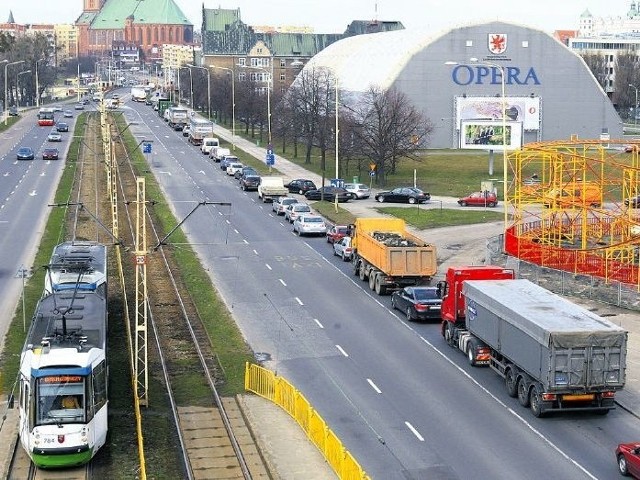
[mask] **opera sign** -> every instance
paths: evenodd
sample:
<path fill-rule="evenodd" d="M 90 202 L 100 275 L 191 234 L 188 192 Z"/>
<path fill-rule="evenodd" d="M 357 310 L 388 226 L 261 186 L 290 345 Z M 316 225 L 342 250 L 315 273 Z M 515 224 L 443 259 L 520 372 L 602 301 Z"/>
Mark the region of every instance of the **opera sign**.
<path fill-rule="evenodd" d="M 501 73 L 501 69 L 482 65 L 459 65 L 452 69 L 452 80 L 458 85 L 464 86 L 473 84 L 478 85 L 483 85 L 487 84 L 494 85 L 502 85 Z M 534 68 L 530 67 L 527 71 L 522 70 L 518 67 L 504 66 L 505 80 L 505 85 L 541 85 Z"/>

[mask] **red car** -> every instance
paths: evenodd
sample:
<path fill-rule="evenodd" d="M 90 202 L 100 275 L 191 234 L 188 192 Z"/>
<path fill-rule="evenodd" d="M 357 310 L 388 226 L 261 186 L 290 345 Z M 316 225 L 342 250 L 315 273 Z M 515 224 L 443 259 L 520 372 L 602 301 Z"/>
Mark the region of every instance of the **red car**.
<path fill-rule="evenodd" d="M 43 151 L 42 155 L 42 159 L 45 160 L 58 160 L 59 156 L 59 153 L 58 149 L 54 148 L 45 148 Z"/>
<path fill-rule="evenodd" d="M 636 442 L 632 443 L 627 443 L 619 444 L 616 450 L 616 455 L 619 472 L 623 475 L 628 476 L 633 476 L 633 478 L 640 479 L 640 443 Z"/>
<path fill-rule="evenodd" d="M 473 206 L 494 207 L 498 204 L 497 194 L 490 192 L 475 192 L 471 194 L 458 200 L 458 204 L 462 206 Z"/>
<path fill-rule="evenodd" d="M 327 242 L 332 244 L 340 240 L 348 234 L 348 227 L 345 225 L 336 225 L 330 229 L 327 233 Z"/>

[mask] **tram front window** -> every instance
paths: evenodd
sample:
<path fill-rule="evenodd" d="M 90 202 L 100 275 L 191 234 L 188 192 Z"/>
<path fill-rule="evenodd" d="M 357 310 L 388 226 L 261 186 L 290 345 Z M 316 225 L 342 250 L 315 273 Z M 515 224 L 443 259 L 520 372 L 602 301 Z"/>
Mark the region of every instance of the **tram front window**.
<path fill-rule="evenodd" d="M 84 378 L 79 376 L 51 376 L 38 379 L 38 383 L 37 394 L 38 398 L 36 416 L 37 420 L 37 424 L 48 424 L 71 423 L 84 421 L 85 416 L 84 407 L 85 403 L 84 392 Z"/>

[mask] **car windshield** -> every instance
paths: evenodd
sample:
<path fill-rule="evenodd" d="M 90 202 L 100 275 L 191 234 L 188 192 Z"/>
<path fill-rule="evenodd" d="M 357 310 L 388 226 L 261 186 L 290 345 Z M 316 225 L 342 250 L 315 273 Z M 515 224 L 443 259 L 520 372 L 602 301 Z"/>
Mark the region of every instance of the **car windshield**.
<path fill-rule="evenodd" d="M 420 301 L 427 300 L 431 300 L 438 299 L 436 289 L 429 288 L 431 289 L 414 289 L 414 292 L 416 300 Z"/>
<path fill-rule="evenodd" d="M 335 229 L 335 232 L 341 234 L 346 234 L 348 232 L 348 228 L 346 227 L 340 227 Z"/>
<path fill-rule="evenodd" d="M 303 205 L 296 205 L 293 207 L 295 211 L 300 212 L 309 212 L 311 211 L 309 206 Z"/>
<path fill-rule="evenodd" d="M 303 217 L 303 221 L 307 223 L 322 223 L 323 221 L 323 219 L 319 217 Z"/>
<path fill-rule="evenodd" d="M 284 198 L 281 203 L 285 205 L 287 205 L 291 204 L 298 203 L 296 199 L 292 198 Z"/>

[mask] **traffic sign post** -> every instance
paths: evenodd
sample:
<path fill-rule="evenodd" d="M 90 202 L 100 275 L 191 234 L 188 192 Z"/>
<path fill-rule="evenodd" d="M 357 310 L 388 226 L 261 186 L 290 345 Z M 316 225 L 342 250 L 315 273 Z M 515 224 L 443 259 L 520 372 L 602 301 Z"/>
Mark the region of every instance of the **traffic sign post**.
<path fill-rule="evenodd" d="M 270 166 L 269 167 L 269 172 L 271 172 L 271 168 L 275 163 L 275 155 L 273 150 L 273 146 L 270 142 L 267 146 L 266 156 L 265 159 L 266 165 Z"/>
<path fill-rule="evenodd" d="M 144 143 L 143 146 L 143 153 L 148 154 L 150 154 L 152 151 L 152 144 L 150 143 Z"/>

